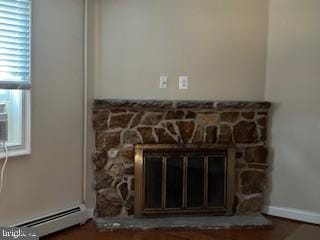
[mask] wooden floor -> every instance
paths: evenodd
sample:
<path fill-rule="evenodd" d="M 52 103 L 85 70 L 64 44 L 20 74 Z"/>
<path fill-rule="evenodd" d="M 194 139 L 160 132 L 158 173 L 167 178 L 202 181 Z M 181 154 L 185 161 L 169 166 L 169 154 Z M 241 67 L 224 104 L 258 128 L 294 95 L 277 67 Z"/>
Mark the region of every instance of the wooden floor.
<path fill-rule="evenodd" d="M 194 230 L 175 230 L 165 231 L 161 230 L 143 231 L 126 231 L 100 232 L 96 231 L 93 221 L 88 222 L 86 225 L 75 227 L 47 237 L 42 239 L 53 240 L 126 240 L 191 240 L 283 240 L 292 234 L 296 229 L 302 225 L 302 223 L 271 217 L 266 217 L 275 224 L 273 229 L 247 230 Z"/>

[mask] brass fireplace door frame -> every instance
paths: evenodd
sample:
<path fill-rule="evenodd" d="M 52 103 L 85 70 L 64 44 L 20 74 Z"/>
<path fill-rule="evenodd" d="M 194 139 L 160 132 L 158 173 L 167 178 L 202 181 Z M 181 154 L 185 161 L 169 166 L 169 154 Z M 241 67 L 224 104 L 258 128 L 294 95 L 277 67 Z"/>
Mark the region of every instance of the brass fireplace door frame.
<path fill-rule="evenodd" d="M 198 145 L 194 144 L 186 144 L 182 145 L 176 144 L 169 145 L 159 144 L 150 144 L 146 145 L 136 145 L 135 150 L 135 209 L 134 213 L 135 217 L 165 215 L 172 214 L 170 215 L 189 214 L 202 214 L 225 215 L 230 215 L 234 214 L 233 210 L 235 191 L 235 154 L 236 150 L 234 145 L 208 144 L 202 144 Z M 163 152 L 168 153 L 169 152 L 175 153 L 180 151 L 182 154 L 192 153 L 217 154 L 223 152 L 226 157 L 226 171 L 225 169 L 226 174 L 225 179 L 226 179 L 225 194 L 225 203 L 223 208 L 208 208 L 194 210 L 182 209 L 171 210 L 163 208 L 152 211 L 144 209 L 144 191 L 145 186 L 144 181 L 145 168 L 144 153 L 158 153 L 160 156 Z M 204 183 L 204 188 L 207 187 Z M 186 161 L 185 157 L 184 161 Z M 185 177 L 185 170 L 184 175 Z"/>

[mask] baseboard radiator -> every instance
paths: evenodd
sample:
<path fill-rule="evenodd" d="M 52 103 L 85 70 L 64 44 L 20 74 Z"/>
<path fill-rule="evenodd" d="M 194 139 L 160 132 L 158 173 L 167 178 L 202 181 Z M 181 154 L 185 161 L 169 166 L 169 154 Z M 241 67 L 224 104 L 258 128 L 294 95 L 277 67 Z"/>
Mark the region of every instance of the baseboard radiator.
<path fill-rule="evenodd" d="M 33 228 L 39 237 L 45 236 L 59 231 L 79 224 L 83 224 L 92 217 L 89 210 L 83 205 L 81 205 L 68 209 L 63 210 L 49 215 L 48 215 L 35 219 L 30 220 L 19 224 L 14 225 L 13 227 L 28 227 Z"/>

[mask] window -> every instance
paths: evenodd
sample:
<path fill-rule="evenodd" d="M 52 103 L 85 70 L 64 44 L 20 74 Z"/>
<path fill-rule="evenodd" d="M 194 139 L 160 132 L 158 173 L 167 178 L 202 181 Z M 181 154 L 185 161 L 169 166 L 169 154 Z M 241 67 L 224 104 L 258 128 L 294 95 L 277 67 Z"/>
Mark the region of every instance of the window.
<path fill-rule="evenodd" d="M 0 129 L 1 127 L 1 121 L 6 121 L 7 131 L 6 141 L 9 148 L 9 155 L 20 155 L 30 153 L 30 100 L 31 78 L 31 27 L 31 0 L 0 0 Z M 0 141 L 2 141 L 1 130 L 0 132 Z"/>

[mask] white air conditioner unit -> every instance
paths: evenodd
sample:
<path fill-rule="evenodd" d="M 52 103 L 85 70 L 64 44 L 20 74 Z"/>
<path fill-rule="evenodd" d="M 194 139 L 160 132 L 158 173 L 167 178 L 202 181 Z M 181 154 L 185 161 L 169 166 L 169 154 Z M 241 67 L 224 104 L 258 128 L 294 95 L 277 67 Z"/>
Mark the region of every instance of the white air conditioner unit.
<path fill-rule="evenodd" d="M 5 103 L 0 103 L 0 144 L 4 143 L 8 141 L 8 119 L 7 108 L 7 104 Z"/>

